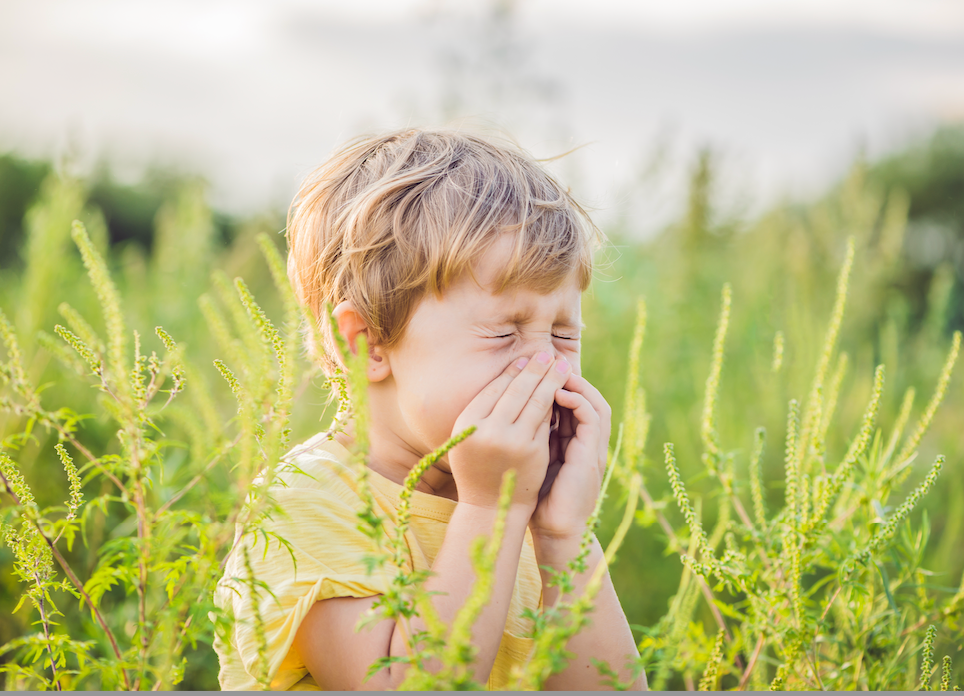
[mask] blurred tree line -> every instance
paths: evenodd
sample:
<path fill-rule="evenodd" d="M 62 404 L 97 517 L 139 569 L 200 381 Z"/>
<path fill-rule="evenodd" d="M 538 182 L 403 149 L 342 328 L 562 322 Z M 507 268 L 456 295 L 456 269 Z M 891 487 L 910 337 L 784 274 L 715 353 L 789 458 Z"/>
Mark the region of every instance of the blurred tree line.
<path fill-rule="evenodd" d="M 866 167 L 867 180 L 884 192 L 901 191 L 908 197 L 908 226 L 905 238 L 903 271 L 892 280 L 912 305 L 912 317 L 919 322 L 924 316 L 928 292 L 936 273 L 942 272 L 954 275 L 946 332 L 964 326 L 964 126 L 947 125 L 916 143 Z M 134 242 L 149 254 L 154 245 L 155 219 L 160 209 L 191 176 L 151 168 L 136 184 L 121 184 L 112 177 L 109 167 L 102 165 L 84 181 L 87 202 L 101 211 L 111 246 Z M 55 168 L 50 161 L 25 159 L 9 153 L 0 155 L 0 270 L 21 266 L 25 215 L 40 193 L 42 183 Z M 688 217 L 677 229 L 684 258 L 695 248 L 722 243 L 738 226 L 712 220 L 711 183 L 712 159 L 707 151 L 698 157 L 693 172 Z M 224 246 L 236 235 L 243 222 L 216 211 L 212 215 L 217 244 Z M 282 215 L 275 214 L 276 221 L 283 226 Z"/>
<path fill-rule="evenodd" d="M 964 127 L 947 126 L 937 130 L 931 137 L 874 164 L 868 172 L 871 180 L 885 189 L 898 189 L 907 193 L 909 204 L 905 249 L 907 261 L 906 274 L 900 281 L 907 296 L 915 301 L 915 315 L 920 318 L 927 290 L 935 272 L 953 273 L 949 321 L 951 327 L 964 327 Z"/>
<path fill-rule="evenodd" d="M 179 188 L 192 180 L 190 176 L 153 168 L 148 170 L 139 182 L 132 184 L 123 184 L 116 181 L 107 165 L 100 165 L 83 183 L 88 204 L 96 207 L 103 215 L 110 245 L 118 245 L 127 242 L 137 243 L 146 253 L 152 249 L 155 230 L 155 217 L 165 201 L 170 200 Z M 22 264 L 21 248 L 24 234 L 24 219 L 27 211 L 40 195 L 42 183 L 55 169 L 54 163 L 44 160 L 30 160 L 9 153 L 0 155 L 0 268 L 9 268 Z M 236 231 L 237 222 L 225 215 L 214 213 L 213 220 L 221 246 L 226 244 Z"/>

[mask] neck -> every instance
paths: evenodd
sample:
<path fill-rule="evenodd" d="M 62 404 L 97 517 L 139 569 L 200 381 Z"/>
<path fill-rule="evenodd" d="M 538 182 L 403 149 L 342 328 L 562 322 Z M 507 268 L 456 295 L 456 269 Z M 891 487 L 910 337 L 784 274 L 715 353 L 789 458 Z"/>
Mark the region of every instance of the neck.
<path fill-rule="evenodd" d="M 368 456 L 366 461 L 368 468 L 402 486 L 409 473 L 428 452 L 421 452 L 396 434 L 396 431 L 376 415 L 377 409 L 372 407 Z M 458 497 L 457 489 L 446 458 L 445 456 L 425 471 L 416 485 L 415 490 L 457 501 Z M 349 450 L 355 443 L 354 421 L 349 421 L 344 431 L 337 433 L 335 439 Z"/>

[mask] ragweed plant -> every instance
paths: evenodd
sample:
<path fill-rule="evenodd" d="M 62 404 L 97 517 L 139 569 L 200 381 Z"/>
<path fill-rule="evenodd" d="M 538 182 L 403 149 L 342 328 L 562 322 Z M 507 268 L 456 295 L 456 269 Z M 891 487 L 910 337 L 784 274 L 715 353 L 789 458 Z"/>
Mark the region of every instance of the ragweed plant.
<path fill-rule="evenodd" d="M 835 462 L 826 445 L 847 362 L 836 354 L 855 250 L 852 239 L 838 277 L 836 298 L 807 397 L 802 407 L 795 398 L 788 404 L 783 451 L 783 508 L 771 513 L 765 504 L 761 465 L 765 432 L 757 428 L 749 450 L 746 487 L 735 474 L 741 451 L 727 451 L 715 424 L 727 329 L 731 314 L 731 288 L 724 285 L 721 310 L 706 385 L 701 430 L 704 472 L 717 482 L 721 496 L 718 526 L 708 535 L 687 491 L 671 442 L 663 446 L 669 483 L 689 536 L 688 550 L 680 555 L 686 570 L 672 611 L 685 610 L 684 622 L 692 615 L 694 592 L 689 572 L 714 585 L 704 593 L 711 606 L 723 611 L 716 638 L 699 688 L 713 688 L 719 677 L 724 688 L 769 685 L 773 689 L 898 689 L 928 686 L 934 668 L 934 645 L 940 620 L 960 615 L 955 597 L 931 593 L 921 580 L 928 572 L 920 565 L 929 527 L 913 525 L 911 514 L 934 486 L 946 461 L 939 455 L 899 506 L 886 504 L 904 477 L 911 476 L 918 447 L 947 389 L 960 346 L 961 334 L 956 332 L 932 397 L 915 428 L 898 448 L 913 397 L 906 397 L 890 433 L 878 422 L 884 386 L 884 367 L 876 367 L 865 412 L 846 452 Z M 699 627 L 692 633 L 668 630 L 669 620 L 641 643 L 641 661 L 656 661 L 655 686 L 660 689 L 672 672 L 684 667 L 680 656 L 706 654 L 707 638 Z M 932 624 L 924 641 L 919 679 L 914 672 L 915 641 L 925 624 Z M 674 533 L 668 535 L 671 550 L 684 550 Z M 729 645 L 728 659 L 721 660 L 720 645 Z M 748 493 L 752 517 L 743 503 L 744 491 Z M 944 668 L 950 680 L 950 655 Z"/>
<path fill-rule="evenodd" d="M 28 587 L 23 594 L 39 617 L 39 630 L 3 645 L 7 685 L 23 688 L 169 688 L 181 682 L 187 668 L 186 654 L 211 636 L 210 611 L 216 618 L 217 630 L 224 630 L 231 618 L 218 615 L 211 598 L 237 525 L 257 533 L 264 516 L 273 512 L 268 492 L 275 463 L 287 445 L 301 314 L 284 277 L 282 261 L 270 240 L 261 245 L 286 310 L 283 331 L 276 330 L 242 281 L 235 281 L 233 295 L 220 277 L 215 284 L 234 321 L 233 332 L 212 300 L 204 304 L 232 365 L 219 360 L 216 365 L 241 403 L 234 425 L 224 426 L 212 407 L 196 367 L 189 364 L 179 343 L 162 327 L 155 330 L 162 353 L 146 350 L 142 333 L 127 328 L 119 292 L 104 259 L 81 224 L 75 223 L 71 232 L 100 307 L 105 334 L 102 339 L 89 319 L 65 303 L 59 309 L 67 324 L 53 328 L 69 351 L 52 350 L 73 371 L 81 371 L 100 392 L 99 405 L 110 418 L 114 444 L 100 452 L 86 445 L 85 417 L 67 408 L 49 409 L 22 356 L 17 330 L 0 311 L 0 333 L 6 358 L 0 365 L 0 407 L 21 426 L 3 439 L 0 455 L 0 482 L 6 495 L 2 537 L 14 556 L 16 577 Z M 63 505 L 41 507 L 16 458 L 39 445 L 60 460 L 70 495 Z M 242 485 L 226 495 L 213 494 L 207 483 L 219 465 L 231 465 Z M 80 612 L 89 613 L 96 640 L 75 641 L 62 623 Z M 74 560 L 78 536 L 98 554 L 92 566 L 78 568 Z M 172 441 L 164 430 L 187 423 L 191 443 Z M 178 396 L 196 386 L 197 392 L 192 405 L 180 404 Z M 108 520 L 116 532 L 104 540 L 103 529 Z M 184 466 L 186 450 L 192 452 L 192 466 Z M 256 577 L 242 579 L 257 588 Z"/>
<path fill-rule="evenodd" d="M 725 230 L 706 236 L 706 209 L 691 219 L 694 238 L 684 264 L 665 263 L 659 244 L 648 245 L 632 280 L 665 265 L 669 290 L 695 288 L 686 298 L 689 314 L 665 297 L 650 309 L 624 301 L 638 293 L 615 283 L 585 299 L 586 324 L 603 327 L 606 352 L 582 358 L 587 371 L 616 372 L 598 383 L 604 393 L 626 393 L 603 490 L 617 504 L 612 512 L 600 497 L 586 540 L 597 526 L 616 530 L 606 551 L 607 565 L 618 547 L 623 560 L 613 574 L 623 604 L 630 616 L 668 576 L 674 588 L 667 615 L 643 629 L 636 672 L 646 670 L 652 687 L 905 689 L 934 686 L 956 689 L 962 661 L 955 655 L 964 618 L 964 580 L 957 560 L 962 516 L 933 499 L 953 500 L 961 483 L 956 420 L 944 416 L 961 402 L 954 374 L 960 336 L 950 336 L 953 275 L 937 276 L 920 333 L 904 300 L 894 289 L 907 201 L 861 190 L 856 177 L 845 186 L 838 205 L 812 205 L 805 216 L 790 210 L 764 219 L 748 235 L 723 245 Z M 3 486 L 2 535 L 10 578 L 0 589 L 13 611 L 6 618 L 2 665 L 7 688 L 171 688 L 213 686 L 216 665 L 209 648 L 214 631 L 226 635 L 234 618 L 220 612 L 210 600 L 228 555 L 242 535 L 260 539 L 242 555 L 287 543 L 264 527 L 265 520 L 282 514 L 270 498 L 276 472 L 294 438 L 319 429 L 293 405 L 300 393 L 314 406 L 313 379 L 335 396 L 339 406 L 328 432 L 365 422 L 361 374 L 343 345 L 349 368 L 327 379 L 302 355 L 303 340 L 318 353 L 314 317 L 304 317 L 285 279 L 284 262 L 269 237 L 248 235 L 216 259 L 212 217 L 186 192 L 159 215 L 154 252 L 149 258 L 134 246 L 110 248 L 97 211 L 87 211 L 78 182 L 46 183 L 23 228 L 25 269 L 0 281 L 0 483 Z M 371 532 L 370 567 L 387 571 L 391 584 L 369 619 L 394 618 L 407 638 L 408 652 L 391 660 L 408 666 L 407 688 L 478 688 L 470 669 L 472 621 L 487 597 L 498 527 L 472 549 L 478 579 L 468 605 L 450 627 L 438 620 L 403 547 L 407 500 L 432 456 L 408 477 L 393 532 L 369 502 L 358 522 Z M 538 688 L 566 663 L 566 641 L 591 619 L 593 582 L 581 596 L 572 596 L 575 573 L 603 571 L 585 568 L 588 541 L 566 571 L 552 578 L 561 591 L 557 604 L 531 615 L 535 648 L 516 678 L 516 687 Z M 659 526 L 671 558 L 660 564 L 658 552 L 633 566 L 632 521 Z M 675 331 L 701 340 L 698 352 L 646 353 L 646 364 L 658 364 L 660 374 L 646 374 L 642 351 L 677 350 L 659 334 L 666 311 Z M 854 229 L 858 238 L 834 284 L 826 271 L 840 258 L 839 228 Z M 271 588 L 250 570 L 227 580 L 270 602 Z M 720 297 L 720 320 L 714 333 L 693 330 L 693 320 Z M 271 684 L 265 636 L 253 669 L 262 685 Z M 223 267 L 201 301 L 201 313 L 192 304 L 206 281 L 202 268 Z M 626 688 L 610 665 L 595 666 L 616 688 Z M 254 635 L 266 636 L 257 612 L 247 620 Z M 761 364 L 755 378 L 742 374 L 751 355 Z M 355 450 L 354 464 L 364 471 L 364 441 Z M 696 259 L 700 244 L 711 250 L 710 265 Z M 831 319 L 813 323 L 826 298 Z M 932 525 L 942 553 L 929 553 Z M 948 456 L 934 458 L 928 449 L 938 442 Z M 647 440 L 669 441 L 670 448 L 647 448 Z M 615 353 L 630 348 L 625 371 Z M 802 383 L 800 365 L 816 365 Z M 86 233 L 69 220 L 88 218 Z"/>

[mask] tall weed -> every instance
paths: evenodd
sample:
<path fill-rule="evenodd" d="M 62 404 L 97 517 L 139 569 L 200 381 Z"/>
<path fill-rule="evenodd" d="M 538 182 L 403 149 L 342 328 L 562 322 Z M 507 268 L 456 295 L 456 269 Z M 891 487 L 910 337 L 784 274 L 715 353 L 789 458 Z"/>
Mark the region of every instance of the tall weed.
<path fill-rule="evenodd" d="M 961 679 L 956 641 L 964 612 L 964 580 L 950 579 L 962 523 L 931 500 L 960 484 L 958 431 L 942 419 L 941 401 L 960 403 L 952 378 L 961 335 L 945 340 L 947 286 L 935 283 L 923 333 L 910 333 L 898 296 L 885 290 L 899 253 L 906 204 L 867 192 L 857 172 L 837 197 L 815 207 L 807 218 L 766 219 L 739 240 L 713 229 L 706 199 L 708 165 L 701 167 L 683 238 L 687 259 L 651 308 L 598 284 L 585 309 L 607 346 L 589 335 L 584 359 L 587 376 L 607 393 L 623 392 L 622 417 L 600 498 L 579 555 L 551 581 L 561 589 L 559 603 L 531 614 L 534 651 L 514 676 L 515 687 L 537 689 L 566 665 L 565 644 L 592 619 L 592 601 L 606 566 L 597 567 L 584 594 L 572 597 L 573 574 L 583 572 L 593 532 L 609 540 L 605 557 L 628 615 L 637 622 L 647 597 L 669 598 L 668 613 L 638 626 L 641 655 L 637 665 L 657 688 L 917 688 L 939 678 L 944 689 Z M 249 281 L 216 272 L 197 312 L 176 293 L 204 291 L 197 272 L 216 261 L 209 214 L 195 190 L 185 189 L 158 217 L 160 251 L 148 264 L 135 252 L 120 254 L 113 274 L 105 245 L 69 221 L 85 207 L 82 194 L 53 181 L 32 216 L 19 294 L 2 294 L 17 313 L 1 314 L 0 471 L 4 495 L 2 533 L 17 586 L 5 585 L 17 631 L 2 648 L 8 688 L 160 688 L 214 686 L 213 633 L 227 635 L 233 620 L 211 602 L 215 585 L 242 532 L 284 546 L 263 524 L 271 515 L 283 515 L 270 498 L 274 474 L 291 444 L 320 428 L 317 415 L 327 391 L 338 397 L 329 435 L 354 418 L 358 434 L 366 431 L 364 372 L 344 351 L 349 370 L 328 380 L 301 355 L 303 334 L 317 347 L 313 321 L 296 304 L 273 240 L 250 232 L 238 243 L 262 252 L 259 270 L 236 248 L 225 256 Z M 451 627 L 434 617 L 422 574 L 410 572 L 402 542 L 410 493 L 427 466 L 472 432 L 465 432 L 422 461 L 406 480 L 396 531 L 389 533 L 368 494 L 359 520 L 376 545 L 368 565 L 386 569 L 394 581 L 366 621 L 394 618 L 407 633 L 405 689 L 473 688 L 471 628 L 490 591 L 501 522 L 472 548 L 478 583 Z M 65 243 L 69 231 L 79 255 L 47 260 L 40 250 Z M 259 681 L 270 684 L 263 627 L 257 615 L 250 620 L 262 643 Z M 948 458 L 927 456 L 932 428 L 951 446 Z M 266 597 L 272 590 L 249 571 L 235 581 Z M 721 302 L 715 334 L 705 324 L 710 292 Z M 915 416 L 915 389 L 929 383 L 933 395 Z M 192 260 L 181 266 L 178 239 L 192 235 Z M 367 445 L 361 436 L 353 460 L 364 478 Z M 671 258 L 664 239 L 646 251 L 651 258 Z M 834 233 L 840 226 L 856 231 L 844 251 Z M 598 663 L 599 673 L 620 689 L 614 666 Z M 163 317 L 170 329 L 144 330 L 148 318 Z M 60 325 L 44 330 L 59 297 Z M 661 543 L 673 558 L 654 571 Z M 935 481 L 953 469 L 948 490 L 935 490 Z M 629 351 L 626 369 L 613 356 L 613 346 Z M 87 287 L 69 284 L 84 263 Z M 412 632 L 409 621 L 418 614 L 429 630 Z M 927 545 L 937 518 L 941 543 Z M 503 514 L 513 481 L 503 480 Z M 783 260 L 761 266 L 757 252 Z M 836 283 L 826 272 L 836 258 Z"/>

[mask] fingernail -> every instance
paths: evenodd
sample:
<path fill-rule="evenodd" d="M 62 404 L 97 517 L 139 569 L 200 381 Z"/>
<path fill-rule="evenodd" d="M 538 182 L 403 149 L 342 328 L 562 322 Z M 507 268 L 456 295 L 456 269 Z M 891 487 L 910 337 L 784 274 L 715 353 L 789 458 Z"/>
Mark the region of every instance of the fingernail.
<path fill-rule="evenodd" d="M 556 370 L 561 373 L 565 373 L 569 370 L 570 366 L 568 362 L 565 358 L 560 358 L 556 365 Z"/>
<path fill-rule="evenodd" d="M 537 354 L 536 359 L 544 365 L 548 365 L 551 361 L 551 356 L 545 352 L 541 352 Z"/>
<path fill-rule="evenodd" d="M 522 369 L 526 366 L 528 362 L 528 358 L 524 357 L 521 357 L 516 363 L 517 368 Z"/>

